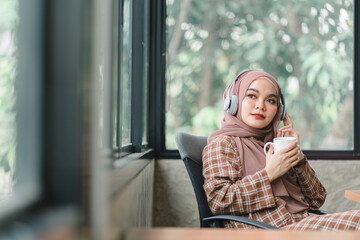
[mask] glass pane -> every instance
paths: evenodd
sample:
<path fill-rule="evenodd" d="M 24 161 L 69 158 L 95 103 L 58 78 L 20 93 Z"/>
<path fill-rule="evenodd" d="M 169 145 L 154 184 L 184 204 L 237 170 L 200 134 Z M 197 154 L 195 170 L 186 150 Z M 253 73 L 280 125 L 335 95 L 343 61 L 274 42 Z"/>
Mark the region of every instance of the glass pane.
<path fill-rule="evenodd" d="M 300 132 L 302 148 L 308 150 L 353 150 L 354 118 L 353 114 L 354 100 L 353 86 L 354 36 L 354 1 L 323 0 L 315 1 L 278 0 L 254 2 L 249 0 L 241 1 L 232 0 L 226 1 L 207 1 L 195 0 L 191 1 L 167 0 L 167 62 L 166 77 L 167 81 L 166 148 L 175 149 L 174 135 L 178 130 L 201 135 L 207 135 L 220 127 L 220 121 L 222 117 L 222 95 L 225 88 L 239 72 L 245 69 L 261 69 L 276 77 L 285 96 L 287 109 L 294 121 L 295 129 Z"/>
<path fill-rule="evenodd" d="M 17 28 L 19 19 L 18 12 L 18 1 L 11 1 L 7 0 L 2 2 L 0 5 L 0 82 L 0 203 L 7 199 L 13 195 L 14 176 L 16 164 L 16 128 L 15 119 L 16 115 L 15 108 L 16 98 L 15 91 L 15 87 L 17 71 L 17 51 L 16 36 L 15 32 Z"/>
<path fill-rule="evenodd" d="M 148 93 L 149 95 L 148 86 L 148 82 L 149 60 L 149 2 L 148 0 L 144 0 L 144 45 L 143 43 L 144 51 L 144 57 L 143 55 L 144 62 L 143 67 L 144 65 L 143 74 L 143 117 L 143 133 L 142 144 L 147 144 L 148 142 L 148 138 L 147 134 L 148 130 Z"/>
<path fill-rule="evenodd" d="M 0 216 L 4 217 L 12 212 L 31 204 L 39 198 L 41 190 L 40 182 L 41 174 L 40 170 L 41 146 L 41 111 L 42 107 L 41 102 L 42 95 L 41 88 L 43 69 L 42 61 L 43 51 L 43 24 L 41 1 L 37 0 L 22 1 L 10 0 L 3 0 L 0 5 Z"/>
<path fill-rule="evenodd" d="M 131 142 L 131 84 L 131 64 L 132 56 L 131 58 L 132 50 L 131 52 L 132 34 L 131 36 L 132 30 L 131 26 L 132 20 L 132 6 L 130 0 L 125 0 L 123 7 L 123 15 L 122 40 L 122 44 L 121 77 L 121 104 L 122 136 L 121 141 L 123 146 Z"/>
<path fill-rule="evenodd" d="M 119 137 L 120 132 L 119 125 L 119 79 L 118 71 L 119 67 L 119 27 L 120 29 L 119 22 L 119 1 L 115 0 L 113 7 L 113 27 L 112 32 L 113 30 L 112 43 L 112 130 L 112 146 L 115 150 L 120 147 L 120 141 Z"/>

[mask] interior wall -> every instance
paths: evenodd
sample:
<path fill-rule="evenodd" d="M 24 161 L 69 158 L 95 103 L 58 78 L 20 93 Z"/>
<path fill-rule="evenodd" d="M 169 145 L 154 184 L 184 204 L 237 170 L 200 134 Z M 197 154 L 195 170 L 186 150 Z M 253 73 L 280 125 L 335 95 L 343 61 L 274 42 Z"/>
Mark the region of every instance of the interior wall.
<path fill-rule="evenodd" d="M 195 195 L 192 188 L 190 180 L 187 174 L 185 166 L 181 160 L 156 160 L 155 167 L 154 212 L 154 226 L 193 227 L 199 227 L 199 219 Z M 360 161 L 328 160 L 310 160 L 311 165 L 317 173 L 318 176 L 327 190 L 328 194 L 326 201 L 321 209 L 333 212 L 337 212 L 355 209 L 360 209 L 360 204 L 356 203 L 344 198 L 344 191 L 352 189 L 360 189 Z"/>
<path fill-rule="evenodd" d="M 154 226 L 170 226 L 193 227 L 199 226 L 199 218 L 197 210 L 197 205 L 194 192 L 189 178 L 187 174 L 186 169 L 182 161 L 173 159 L 171 160 L 156 160 L 155 167 L 154 206 Z"/>
<path fill-rule="evenodd" d="M 152 226 L 153 214 L 154 172 L 155 160 L 151 160 L 139 173 L 127 183 L 125 187 L 111 196 L 110 200 L 109 217 L 110 217 L 109 224 L 110 224 L 109 235 L 110 239 L 116 240 L 120 239 L 124 239 L 129 230 L 140 227 L 145 228 Z M 143 161 L 141 160 L 135 160 L 130 164 L 136 165 L 138 161 Z M 112 180 L 112 185 L 116 185 L 116 181 Z M 122 179 L 118 179 L 119 181 L 123 181 Z M 131 170 L 131 165 L 128 169 Z M 121 174 L 126 176 L 126 173 Z"/>

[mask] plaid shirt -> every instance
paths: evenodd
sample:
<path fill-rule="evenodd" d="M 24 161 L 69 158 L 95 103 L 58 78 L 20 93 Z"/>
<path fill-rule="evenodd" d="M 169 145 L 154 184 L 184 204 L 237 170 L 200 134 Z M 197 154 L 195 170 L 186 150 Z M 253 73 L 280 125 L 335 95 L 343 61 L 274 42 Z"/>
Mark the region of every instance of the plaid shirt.
<path fill-rule="evenodd" d="M 243 172 L 239 157 L 239 153 L 234 140 L 228 136 L 220 136 L 204 148 L 203 155 L 203 161 L 204 189 L 208 200 L 209 206 L 214 215 L 228 214 L 229 215 L 240 215 L 245 217 L 274 225 L 278 227 L 283 227 L 297 222 L 310 215 L 305 211 L 294 214 L 290 213 L 273 193 L 268 176 L 264 169 L 260 170 L 252 175 L 243 177 Z M 318 209 L 324 203 L 326 196 L 326 190 L 316 176 L 314 171 L 307 162 L 303 172 L 295 171 L 297 179 L 306 200 L 309 204 L 309 209 Z M 245 224 L 230 221 L 224 223 L 226 227 L 235 228 L 250 229 L 255 228 Z"/>

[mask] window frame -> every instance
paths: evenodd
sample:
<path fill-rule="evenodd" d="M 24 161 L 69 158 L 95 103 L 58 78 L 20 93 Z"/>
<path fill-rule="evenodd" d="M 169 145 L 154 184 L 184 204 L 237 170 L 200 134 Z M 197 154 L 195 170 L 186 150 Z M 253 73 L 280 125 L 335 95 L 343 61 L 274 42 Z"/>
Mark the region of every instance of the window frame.
<path fill-rule="evenodd" d="M 130 0 L 131 17 L 131 65 L 131 76 L 129 80 L 131 81 L 131 98 L 130 107 L 131 111 L 130 138 L 130 143 L 123 144 L 121 141 L 121 128 L 122 124 L 121 111 L 121 107 L 123 103 L 121 97 L 121 85 L 122 77 L 121 72 L 122 68 L 121 64 L 122 60 L 122 34 L 119 34 L 119 49 L 118 53 L 119 64 L 119 68 L 117 76 L 118 91 L 116 99 L 119 99 L 117 110 L 119 118 L 118 129 L 115 133 L 119 135 L 114 138 L 120 139 L 118 147 L 113 148 L 113 156 L 116 166 L 123 165 L 121 161 L 126 162 L 130 159 L 133 159 L 132 154 L 142 153 L 148 157 L 149 157 L 149 152 L 152 152 L 149 137 L 149 130 L 145 131 L 144 132 L 145 124 L 147 125 L 146 129 L 149 129 L 150 123 L 150 119 L 145 119 L 145 110 L 149 114 L 149 106 L 144 106 L 144 102 L 149 102 L 150 82 L 150 71 L 149 62 L 151 62 L 150 51 L 146 54 L 144 51 L 150 49 L 150 33 L 145 34 L 144 29 L 149 27 L 150 16 L 152 15 L 151 10 L 150 0 L 139 0 L 134 4 L 135 0 Z M 123 25 L 124 7 L 123 9 L 124 0 L 120 0 L 119 8 L 119 33 L 122 32 Z M 146 93 L 143 82 L 147 80 L 148 90 Z M 144 47 L 144 42 L 148 44 L 147 48 Z M 146 135 L 147 141 L 144 141 L 144 135 Z M 148 68 L 144 66 L 148 64 Z"/>
<path fill-rule="evenodd" d="M 16 235 L 28 236 L 30 228 L 35 231 L 30 234 L 38 234 L 55 226 L 76 226 L 80 221 L 79 213 L 81 206 L 81 189 L 79 176 L 80 172 L 80 131 L 81 127 L 80 122 L 80 93 L 79 76 L 82 76 L 79 66 L 82 50 L 82 28 L 84 9 L 89 10 L 90 5 L 83 1 L 77 1 L 71 2 L 59 1 L 48 3 L 40 0 L 30 1 L 19 1 L 19 18 L 35 14 L 32 10 L 36 8 L 40 17 L 41 33 L 31 32 L 34 22 L 20 19 L 20 24 L 31 25 L 19 27 L 22 32 L 19 36 L 22 49 L 19 54 L 23 69 L 18 69 L 20 77 L 31 81 L 34 74 L 40 72 L 37 76 L 37 83 L 32 85 L 30 81 L 20 88 L 38 88 L 37 102 L 40 112 L 36 119 L 37 128 L 28 130 L 22 136 L 20 150 L 24 153 L 28 153 L 28 149 L 31 145 L 26 144 L 35 134 L 40 140 L 36 142 L 40 153 L 36 162 L 36 177 L 39 181 L 40 192 L 39 196 L 16 209 L 9 214 L 0 217 L 0 236 L 5 238 Z M 27 114 L 31 114 L 32 108 L 27 102 L 21 106 L 20 122 L 23 126 Z M 33 64 L 33 52 L 40 57 L 40 66 Z M 34 97 L 22 91 L 24 98 L 33 103 Z M 41 47 L 33 47 L 33 37 L 38 41 L 34 44 Z M 23 130 L 28 126 L 24 126 L 19 130 Z M 66 16 L 60 12 L 67 12 Z M 27 169 L 21 169 L 22 173 Z"/>
<path fill-rule="evenodd" d="M 354 14 L 354 74 L 353 72 L 354 80 L 354 131 L 353 129 L 354 137 L 354 150 L 310 150 L 304 151 L 308 158 L 308 159 L 321 160 L 356 160 L 360 159 L 360 95 L 360 73 L 356 70 L 360 69 L 360 63 L 359 59 L 360 55 L 360 17 L 356 14 Z M 165 87 L 166 83 L 165 74 L 166 70 L 165 61 L 165 57 L 163 54 L 158 62 L 163 64 L 157 65 L 157 71 L 162 74 L 157 78 L 162 79 L 157 84 L 156 94 L 161 96 L 161 99 L 157 102 L 160 109 L 156 112 L 158 123 L 160 124 L 158 133 L 156 133 L 156 157 L 163 159 L 180 159 L 179 151 L 166 149 L 165 142 L 165 133 L 166 129 L 165 125 L 166 113 L 166 109 L 165 105 L 166 101 L 166 94 Z M 158 27 L 156 34 L 157 39 L 161 44 L 161 53 L 166 52 L 166 35 L 165 37 L 166 29 L 166 1 L 162 0 L 163 8 L 164 8 L 161 13 L 161 26 Z M 354 13 L 355 13 L 360 11 L 360 3 L 354 0 Z"/>
<path fill-rule="evenodd" d="M 150 36 L 150 56 L 151 60 L 150 71 L 150 92 L 152 93 L 149 100 L 150 104 L 149 108 L 150 116 L 149 139 L 151 147 L 155 150 L 155 158 L 176 158 L 177 150 L 170 151 L 165 149 L 165 100 L 166 96 L 165 79 L 165 65 L 166 63 L 165 58 L 166 42 L 166 28 L 165 24 L 166 16 L 166 0 L 151 0 L 151 13 Z"/>

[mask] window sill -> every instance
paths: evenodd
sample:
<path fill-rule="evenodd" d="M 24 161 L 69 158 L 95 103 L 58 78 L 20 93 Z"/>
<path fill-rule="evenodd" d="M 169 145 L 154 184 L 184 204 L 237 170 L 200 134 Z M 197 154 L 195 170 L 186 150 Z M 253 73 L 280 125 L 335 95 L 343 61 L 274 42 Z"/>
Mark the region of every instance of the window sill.
<path fill-rule="evenodd" d="M 110 174 L 109 185 L 110 183 L 110 190 L 109 195 L 113 195 L 120 191 L 125 187 L 139 174 L 151 163 L 154 158 L 154 153 L 152 149 L 146 151 L 141 153 L 136 153 L 130 154 L 118 159 L 113 162 L 113 167 Z"/>

